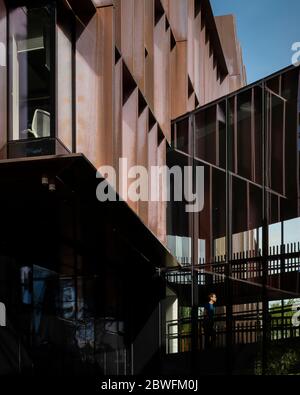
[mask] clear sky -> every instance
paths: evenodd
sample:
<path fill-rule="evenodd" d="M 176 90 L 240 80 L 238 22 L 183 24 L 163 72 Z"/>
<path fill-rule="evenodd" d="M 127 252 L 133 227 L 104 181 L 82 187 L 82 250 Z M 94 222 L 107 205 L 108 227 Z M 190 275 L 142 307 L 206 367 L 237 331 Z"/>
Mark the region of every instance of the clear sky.
<path fill-rule="evenodd" d="M 291 64 L 291 58 L 293 54 L 291 47 L 294 42 L 300 42 L 300 0 L 211 0 L 211 4 L 215 15 L 231 14 L 235 14 L 237 23 L 238 35 L 243 51 L 243 56 L 247 71 L 247 76 L 248 84 L 281 69 Z"/>

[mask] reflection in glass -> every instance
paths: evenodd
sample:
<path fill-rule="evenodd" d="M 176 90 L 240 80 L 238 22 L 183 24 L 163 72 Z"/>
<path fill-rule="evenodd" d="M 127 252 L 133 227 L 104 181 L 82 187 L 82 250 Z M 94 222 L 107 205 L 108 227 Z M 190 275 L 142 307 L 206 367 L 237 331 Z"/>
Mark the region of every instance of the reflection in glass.
<path fill-rule="evenodd" d="M 44 320 L 45 296 L 49 282 L 48 279 L 54 276 L 55 274 L 54 272 L 40 266 L 34 265 L 33 268 L 33 291 L 34 301 L 33 299 L 34 305 L 34 329 L 36 334 L 40 334 L 40 328 L 42 320 Z"/>
<path fill-rule="evenodd" d="M 27 266 L 23 266 L 20 270 L 21 281 L 22 295 L 22 303 L 26 305 L 30 305 L 32 302 L 32 298 L 31 281 L 32 271 L 31 267 Z"/>
<path fill-rule="evenodd" d="M 218 138 L 218 161 L 219 165 L 221 168 L 226 169 L 226 103 L 225 101 L 220 103 L 217 106 L 217 118 Z"/>

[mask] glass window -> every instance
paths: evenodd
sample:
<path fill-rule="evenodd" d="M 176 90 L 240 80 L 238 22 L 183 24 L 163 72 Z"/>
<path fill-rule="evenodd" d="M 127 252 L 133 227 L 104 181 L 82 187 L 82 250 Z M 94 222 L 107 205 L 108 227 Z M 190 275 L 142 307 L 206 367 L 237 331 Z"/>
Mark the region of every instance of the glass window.
<path fill-rule="evenodd" d="M 284 159 L 285 137 L 285 103 L 284 99 L 276 95 L 269 93 L 268 98 L 268 110 L 269 122 L 268 133 L 270 154 L 270 167 L 269 182 L 271 189 L 279 193 L 284 193 L 284 177 L 283 173 L 284 169 Z"/>
<path fill-rule="evenodd" d="M 215 105 L 203 110 L 195 115 L 195 153 L 196 157 L 209 163 L 216 164 L 216 140 L 217 118 L 217 109 Z M 219 119 L 222 120 L 222 118 Z"/>
<path fill-rule="evenodd" d="M 223 101 L 217 105 L 217 116 L 218 138 L 218 153 L 219 157 L 218 164 L 220 168 L 226 169 L 226 103 L 227 102 Z"/>
<path fill-rule="evenodd" d="M 177 143 L 176 147 L 177 149 L 186 153 L 189 153 L 189 118 L 186 118 L 181 121 L 179 121 L 176 125 L 176 129 Z"/>
<path fill-rule="evenodd" d="M 252 105 L 252 90 L 248 90 L 239 94 L 237 97 L 237 152 L 238 170 L 238 174 L 248 179 L 252 179 L 252 150 L 251 152 L 252 145 L 251 136 L 252 132 L 251 123 L 251 119 L 253 110 Z"/>
<path fill-rule="evenodd" d="M 237 162 L 236 158 L 237 154 L 237 148 L 236 125 L 236 97 L 233 97 L 228 99 L 227 104 L 228 102 L 228 128 L 227 132 L 228 154 L 227 160 L 228 164 L 228 170 L 234 173 L 237 173 Z"/>
<path fill-rule="evenodd" d="M 9 43 L 10 87 L 10 140 L 34 139 L 51 136 L 51 122 L 50 118 L 51 110 L 51 80 L 52 64 L 51 47 L 53 49 L 51 33 L 52 32 L 51 23 L 55 19 L 51 17 L 53 11 L 51 6 L 29 7 L 23 7 L 11 8 L 9 15 Z"/>
<path fill-rule="evenodd" d="M 263 182 L 263 172 L 262 168 L 263 160 L 262 152 L 263 146 L 263 129 L 262 131 L 263 123 L 262 111 L 263 109 L 263 89 L 259 86 L 253 87 L 254 106 L 253 104 L 254 118 L 254 158 L 255 182 L 261 186 Z"/>
<path fill-rule="evenodd" d="M 75 16 L 67 9 L 67 6 L 62 3 L 58 3 L 57 8 L 56 43 L 57 69 L 56 74 L 57 82 L 56 101 L 57 99 L 56 114 L 56 125 L 57 129 L 56 134 L 57 138 L 62 142 L 70 152 L 73 148 L 72 133 L 74 109 L 73 108 L 75 98 L 73 98 L 73 83 L 75 77 L 73 67 L 75 60 L 75 54 L 72 46 L 76 44 L 73 41 L 73 35 L 75 31 Z"/>

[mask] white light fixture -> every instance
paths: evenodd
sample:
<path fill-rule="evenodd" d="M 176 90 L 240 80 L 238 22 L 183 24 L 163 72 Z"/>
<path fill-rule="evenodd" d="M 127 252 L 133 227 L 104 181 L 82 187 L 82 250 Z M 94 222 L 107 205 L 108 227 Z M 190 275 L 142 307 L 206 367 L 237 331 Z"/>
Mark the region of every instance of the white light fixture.
<path fill-rule="evenodd" d="M 56 186 L 54 182 L 50 182 L 49 185 L 49 192 L 55 192 L 56 190 Z"/>
<path fill-rule="evenodd" d="M 46 176 L 42 176 L 42 185 L 44 186 L 48 186 L 49 182 L 48 177 Z"/>

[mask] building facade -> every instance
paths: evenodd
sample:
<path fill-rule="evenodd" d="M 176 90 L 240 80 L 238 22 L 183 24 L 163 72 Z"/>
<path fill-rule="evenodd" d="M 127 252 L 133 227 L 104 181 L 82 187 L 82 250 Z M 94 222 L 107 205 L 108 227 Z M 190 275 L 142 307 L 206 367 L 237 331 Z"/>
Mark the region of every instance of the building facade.
<path fill-rule="evenodd" d="M 172 129 L 172 146 L 168 153 L 169 166 L 176 164 L 183 168 L 188 165 L 204 169 L 204 206 L 200 212 L 187 214 L 184 203 L 171 199 L 168 209 L 168 236 L 169 244 L 181 267 L 166 271 L 168 285 L 167 332 L 169 360 L 173 370 L 178 367 L 171 364 L 173 354 L 180 355 L 176 363 L 183 369 L 194 350 L 200 351 L 194 365 L 198 372 L 207 373 L 225 372 L 247 374 L 251 373 L 286 374 L 298 372 L 300 356 L 296 350 L 300 341 L 299 320 L 299 261 L 300 253 L 299 232 L 300 228 L 299 215 L 299 138 L 300 68 L 293 66 L 224 97 L 174 121 Z M 205 350 L 205 335 L 203 329 L 203 306 L 211 292 L 216 293 L 218 298 L 216 322 L 216 350 Z"/>
<path fill-rule="evenodd" d="M 82 153 L 97 168 L 102 165 L 112 165 L 118 170 L 119 158 L 127 158 L 128 166 L 139 165 L 147 167 L 166 164 L 166 148 L 171 139 L 171 120 L 206 103 L 245 85 L 245 75 L 239 43 L 236 38 L 234 20 L 227 17 L 217 17 L 220 36 L 208 1 L 177 0 L 171 1 L 127 1 L 88 1 L 83 5 L 75 1 L 51 3 L 34 7 L 25 14 L 22 2 L 10 2 L 8 7 L 2 4 L 2 26 L 1 41 L 10 43 L 7 62 L 2 68 L 2 96 L 3 107 L 1 145 L 3 158 L 8 158 L 51 153 Z M 127 201 L 131 207 L 162 242 L 166 242 L 165 206 L 162 202 L 142 204 Z M 34 137 L 52 137 L 52 143 L 43 142 L 46 147 L 38 145 L 28 150 L 24 140 Z M 36 125 L 44 117 L 48 127 L 42 136 L 32 131 L 32 124 Z M 230 38 L 226 33 L 228 26 L 232 28 Z M 28 56 L 39 53 L 34 60 Z M 7 120 L 6 107 L 10 115 Z"/>
<path fill-rule="evenodd" d="M 261 344 L 266 345 L 268 332 L 266 328 L 269 301 L 297 298 L 298 290 L 294 274 L 299 251 L 286 251 L 285 242 L 267 242 L 267 227 L 281 228 L 285 222 L 298 217 L 299 157 L 296 151 L 299 115 L 298 69 L 288 71 L 237 93 L 232 93 L 246 85 L 246 75 L 233 16 L 214 17 L 208 0 L 65 0 L 50 1 L 0 0 L 0 168 L 2 217 L 0 233 L 0 301 L 6 305 L 6 327 L 0 330 L 1 373 L 50 374 L 78 373 L 85 374 L 137 374 L 145 372 L 162 373 L 188 365 L 190 371 L 200 363 L 195 355 L 201 348 L 201 305 L 211 288 L 219 294 L 220 326 L 219 344 L 232 345 L 235 334 L 231 319 L 234 313 L 244 314 L 259 310 L 254 321 L 261 324 Z M 198 215 L 187 215 L 177 203 L 168 205 L 162 198 L 167 185 L 160 181 L 158 201 L 135 201 L 99 202 L 95 196 L 97 185 L 104 175 L 95 171 L 101 166 L 113 166 L 120 177 L 119 158 L 125 158 L 129 166 L 195 165 L 198 161 L 205 169 L 205 207 Z M 269 273 L 262 264 L 270 261 L 278 275 L 268 289 Z M 238 286 L 232 273 L 236 259 L 240 260 Z M 249 281 L 248 274 L 255 277 L 261 267 L 263 281 Z M 278 247 L 281 253 L 270 259 L 268 248 Z M 124 180 L 116 186 L 116 191 L 122 199 Z M 253 291 L 252 285 L 260 282 L 262 293 Z M 215 289 L 216 274 L 225 284 Z M 283 280 L 281 273 L 291 271 L 290 279 Z M 236 324 L 253 325 L 250 318 Z M 227 353 L 223 366 L 230 366 Z"/>

